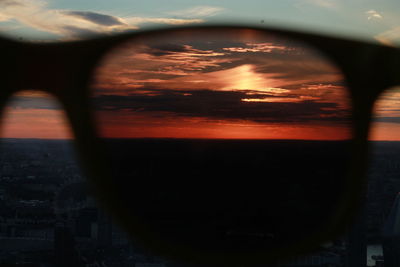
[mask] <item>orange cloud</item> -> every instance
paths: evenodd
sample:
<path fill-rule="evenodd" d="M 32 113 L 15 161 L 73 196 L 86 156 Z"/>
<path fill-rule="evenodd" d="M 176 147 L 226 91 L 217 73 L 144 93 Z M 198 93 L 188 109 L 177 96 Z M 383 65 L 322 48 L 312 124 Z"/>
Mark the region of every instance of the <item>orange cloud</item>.
<path fill-rule="evenodd" d="M 341 83 L 342 77 L 335 67 L 312 50 L 292 43 L 288 46 L 283 42 L 270 42 L 267 37 L 258 35 L 254 32 L 244 31 L 229 37 L 221 37 L 211 34 L 179 33 L 175 36 L 161 37 L 128 44 L 117 49 L 108 57 L 98 69 L 93 100 L 97 105 L 98 120 L 104 137 L 163 137 L 186 138 L 235 138 L 336 140 L 350 138 L 348 122 L 349 110 L 348 96 L 345 88 Z"/>
<path fill-rule="evenodd" d="M 223 50 L 234 52 L 244 53 L 251 52 L 258 52 L 269 53 L 279 51 L 290 51 L 294 50 L 293 48 L 289 48 L 285 46 L 281 45 L 276 45 L 272 43 L 268 42 L 270 43 L 246 43 L 246 47 L 231 47 L 223 48 Z"/>

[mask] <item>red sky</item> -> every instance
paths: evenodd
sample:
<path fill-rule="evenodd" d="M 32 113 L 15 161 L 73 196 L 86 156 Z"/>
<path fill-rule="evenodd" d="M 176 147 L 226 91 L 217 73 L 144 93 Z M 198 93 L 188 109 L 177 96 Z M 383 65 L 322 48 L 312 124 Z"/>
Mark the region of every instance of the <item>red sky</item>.
<path fill-rule="evenodd" d="M 66 118 L 65 113 L 61 108 L 56 99 L 44 93 L 28 91 L 24 91 L 15 95 L 8 104 L 3 114 L 0 132 L 1 137 L 6 138 L 31 138 L 54 139 L 68 139 L 72 138 L 72 133 Z"/>
<path fill-rule="evenodd" d="M 252 31 L 205 35 L 203 31 L 193 35 L 185 33 L 127 43 L 111 52 L 102 62 L 98 69 L 92 86 L 96 117 L 102 136 L 130 138 L 137 137 L 210 138 L 339 140 L 351 138 L 349 127 L 347 95 L 340 72 L 322 56 L 312 49 L 291 40 L 257 34 Z M 40 93 L 26 92 L 16 97 L 17 101 L 10 103 L 3 120 L 2 137 L 19 138 L 71 138 L 72 135 L 60 106 L 48 102 L 51 98 Z M 400 94 L 383 96 L 377 115 L 381 120 L 371 133 L 371 140 L 400 140 L 399 122 L 395 122 L 392 118 L 398 118 L 396 104 Z"/>
<path fill-rule="evenodd" d="M 93 85 L 94 92 L 93 99 L 97 106 L 97 117 L 102 135 L 106 137 L 161 137 L 194 138 L 293 139 L 326 139 L 333 140 L 350 138 L 348 122 L 349 108 L 347 101 L 347 93 L 339 70 L 326 59 L 313 49 L 292 40 L 286 40 L 279 37 L 259 34 L 254 31 L 243 31 L 216 33 L 211 34 L 202 32 L 192 34 L 185 32 L 127 43 L 113 50 L 102 62 L 97 71 Z"/>
<path fill-rule="evenodd" d="M 400 141 L 400 87 L 393 87 L 395 88 L 390 88 L 387 92 L 380 96 L 379 100 L 375 103 L 374 112 L 374 121 L 371 128 L 370 135 L 370 139 L 373 140 Z"/>

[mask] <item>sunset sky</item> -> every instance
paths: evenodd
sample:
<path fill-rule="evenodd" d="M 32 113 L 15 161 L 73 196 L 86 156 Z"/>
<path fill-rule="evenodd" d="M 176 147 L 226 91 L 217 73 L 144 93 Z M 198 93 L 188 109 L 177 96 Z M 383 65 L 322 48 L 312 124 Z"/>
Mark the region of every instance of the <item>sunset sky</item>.
<path fill-rule="evenodd" d="M 103 135 L 107 137 L 175 137 L 198 138 L 321 139 L 349 139 L 349 112 L 348 97 L 342 82 L 342 76 L 336 68 L 314 50 L 294 41 L 275 36 L 262 34 L 252 30 L 226 31 L 221 32 L 189 31 L 133 41 L 116 48 L 104 59 L 98 68 L 93 86 L 94 95 L 93 100 L 98 110 L 96 114 Z"/>
<path fill-rule="evenodd" d="M 107 128 L 101 126 L 104 136 L 135 137 L 258 138 L 338 139 L 349 138 L 346 116 L 348 107 L 344 99 L 346 95 L 339 72 L 322 58 L 311 50 L 287 41 L 255 36 L 209 44 L 194 40 L 177 39 L 173 42 L 148 40 L 147 44 L 135 44 L 127 50 L 119 49 L 115 55 L 132 54 L 122 60 L 105 60 L 97 80 L 95 96 L 101 125 L 113 125 Z M 18 0 L 0 0 L 0 31 L 7 36 L 37 41 L 49 40 L 60 41 L 85 38 L 98 34 L 109 34 L 148 28 L 218 22 L 275 25 L 364 39 L 393 45 L 398 43 L 400 34 L 399 2 L 393 0 L 371 1 L 318 0 L 246 1 L 214 1 L 170 0 L 168 5 L 159 0 L 135 2 L 123 0 L 110 1 Z M 3 137 L 72 138 L 62 108 L 48 96 L 35 92 L 23 92 L 14 98 L 7 108 L 1 133 Z M 376 107 L 376 122 L 370 137 L 376 140 L 400 140 L 399 93 L 395 90 L 385 95 Z"/>

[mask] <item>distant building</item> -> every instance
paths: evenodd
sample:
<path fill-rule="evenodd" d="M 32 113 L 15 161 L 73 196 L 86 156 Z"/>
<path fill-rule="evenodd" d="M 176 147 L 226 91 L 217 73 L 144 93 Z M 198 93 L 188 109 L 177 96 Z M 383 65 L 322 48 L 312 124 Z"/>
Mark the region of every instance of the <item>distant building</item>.
<path fill-rule="evenodd" d="M 75 247 L 75 241 L 73 236 L 68 228 L 64 222 L 58 221 L 55 227 L 54 254 L 54 259 L 56 266 L 63 267 L 79 266 L 83 266 L 82 262 L 79 256 Z"/>
<path fill-rule="evenodd" d="M 365 210 L 362 210 L 359 215 L 359 216 L 354 222 L 352 226 L 351 226 L 347 235 L 347 244 L 346 267 L 363 267 L 367 266 L 367 244 L 366 235 L 367 231 L 366 226 L 366 221 Z"/>
<path fill-rule="evenodd" d="M 328 266 L 343 266 L 342 260 L 340 255 L 336 253 L 325 251 L 327 252 L 322 252 L 308 256 L 299 258 L 290 262 L 291 263 L 284 263 L 277 266 L 281 267 L 297 267 Z"/>
<path fill-rule="evenodd" d="M 136 262 L 135 267 L 163 267 L 167 266 L 163 263 L 152 263 L 145 262 L 141 263 L 137 263 Z"/>
<path fill-rule="evenodd" d="M 3 201 L 5 200 L 6 196 L 6 190 L 2 188 L 0 188 L 0 200 Z"/>
<path fill-rule="evenodd" d="M 383 243 L 384 265 L 386 267 L 400 267 L 400 252 L 399 254 L 400 248 L 400 192 L 396 197 L 393 205 L 389 215 L 384 226 L 383 233 Z"/>
<path fill-rule="evenodd" d="M 97 239 L 97 230 L 93 229 L 98 227 L 96 225 L 97 223 L 97 209 L 93 208 L 84 208 L 80 210 L 79 210 L 76 217 L 75 234 L 80 237 L 85 237 L 95 239 Z"/>
<path fill-rule="evenodd" d="M 98 215 L 97 219 L 98 229 L 97 239 L 98 245 L 104 247 L 108 247 L 112 246 L 112 241 L 113 237 L 112 232 L 112 224 L 111 217 L 102 210 L 98 208 Z"/>

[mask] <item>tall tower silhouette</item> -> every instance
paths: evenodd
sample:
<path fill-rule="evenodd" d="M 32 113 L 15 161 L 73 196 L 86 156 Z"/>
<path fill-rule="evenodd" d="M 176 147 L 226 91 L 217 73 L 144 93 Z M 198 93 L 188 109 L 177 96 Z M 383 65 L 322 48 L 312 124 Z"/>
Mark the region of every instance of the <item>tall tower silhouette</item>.
<path fill-rule="evenodd" d="M 384 265 L 386 267 L 396 267 L 400 266 L 400 252 L 399 254 L 400 248 L 400 193 L 398 193 L 396 197 L 393 205 L 384 226 L 383 231 L 383 243 Z"/>

